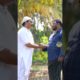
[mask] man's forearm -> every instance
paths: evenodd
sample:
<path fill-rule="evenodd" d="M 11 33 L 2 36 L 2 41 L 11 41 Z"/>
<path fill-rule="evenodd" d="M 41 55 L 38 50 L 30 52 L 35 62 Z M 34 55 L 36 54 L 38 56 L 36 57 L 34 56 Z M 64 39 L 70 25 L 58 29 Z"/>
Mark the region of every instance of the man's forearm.
<path fill-rule="evenodd" d="M 25 45 L 27 46 L 25 47 L 34 48 L 40 48 L 42 47 L 36 44 L 33 44 L 29 43 Z"/>
<path fill-rule="evenodd" d="M 42 46 L 42 51 L 47 51 L 48 45 L 46 45 L 42 43 L 38 45 Z"/>

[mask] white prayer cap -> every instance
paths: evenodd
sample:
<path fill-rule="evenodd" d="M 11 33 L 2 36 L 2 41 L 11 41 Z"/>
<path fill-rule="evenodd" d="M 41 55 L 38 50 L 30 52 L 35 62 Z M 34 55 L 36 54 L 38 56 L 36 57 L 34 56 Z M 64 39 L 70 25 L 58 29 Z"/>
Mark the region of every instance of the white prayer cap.
<path fill-rule="evenodd" d="M 26 22 L 27 21 L 31 21 L 32 23 L 32 21 L 31 17 L 25 16 L 22 21 L 22 24 Z"/>

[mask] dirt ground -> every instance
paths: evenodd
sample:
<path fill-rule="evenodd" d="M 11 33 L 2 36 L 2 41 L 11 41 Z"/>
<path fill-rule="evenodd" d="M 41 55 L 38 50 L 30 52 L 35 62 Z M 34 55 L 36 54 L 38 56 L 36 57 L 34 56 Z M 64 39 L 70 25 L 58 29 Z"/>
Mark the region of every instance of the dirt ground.
<path fill-rule="evenodd" d="M 33 67 L 32 65 L 30 76 L 30 80 L 49 80 L 48 75 L 47 65 L 34 65 Z"/>
<path fill-rule="evenodd" d="M 33 65 L 31 69 L 30 75 L 30 79 L 28 80 L 49 80 L 48 71 L 47 65 Z M 61 80 L 63 80 L 62 77 L 63 77 L 62 70 L 61 72 Z"/>

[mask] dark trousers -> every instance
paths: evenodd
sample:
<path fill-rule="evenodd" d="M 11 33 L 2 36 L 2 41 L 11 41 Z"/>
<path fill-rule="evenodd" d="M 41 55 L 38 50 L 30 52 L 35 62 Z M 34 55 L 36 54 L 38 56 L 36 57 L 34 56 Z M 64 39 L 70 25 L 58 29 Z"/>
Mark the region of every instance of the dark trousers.
<path fill-rule="evenodd" d="M 62 66 L 61 67 L 61 62 L 59 62 L 56 60 L 54 61 L 48 61 L 48 70 L 49 76 L 49 80 L 60 80 L 60 74 Z"/>

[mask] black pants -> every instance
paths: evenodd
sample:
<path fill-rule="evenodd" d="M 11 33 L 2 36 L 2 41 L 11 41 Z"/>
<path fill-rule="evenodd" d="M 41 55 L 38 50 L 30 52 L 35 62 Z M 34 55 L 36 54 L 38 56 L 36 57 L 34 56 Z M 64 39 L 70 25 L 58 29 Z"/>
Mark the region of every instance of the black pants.
<path fill-rule="evenodd" d="M 48 61 L 48 70 L 49 76 L 49 80 L 60 80 L 60 74 L 62 66 L 61 67 L 61 62 L 59 62 L 56 60 L 54 61 Z"/>

